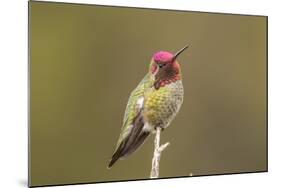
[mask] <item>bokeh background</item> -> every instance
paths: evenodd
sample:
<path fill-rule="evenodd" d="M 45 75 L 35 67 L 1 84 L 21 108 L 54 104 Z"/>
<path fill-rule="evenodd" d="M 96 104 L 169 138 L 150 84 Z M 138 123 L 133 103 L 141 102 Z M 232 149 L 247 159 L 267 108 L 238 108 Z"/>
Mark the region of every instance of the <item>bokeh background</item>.
<path fill-rule="evenodd" d="M 31 185 L 63 184 L 141 179 L 148 178 L 150 172 L 154 137 L 150 136 L 142 148 L 126 160 L 120 161 L 109 171 L 106 167 L 115 147 L 122 124 L 124 110 L 130 93 L 146 73 L 152 54 L 160 50 L 176 51 L 188 43 L 192 45 L 179 59 L 182 67 L 185 96 L 182 108 L 170 127 L 161 134 L 162 143 L 168 141 L 172 144 L 165 150 L 161 158 L 160 177 L 190 176 L 231 173 L 267 171 L 267 144 L 266 63 L 266 34 L 266 17 L 222 14 L 114 7 L 38 2 L 29 2 L 30 24 L 29 28 L 30 42 L 30 181 Z"/>

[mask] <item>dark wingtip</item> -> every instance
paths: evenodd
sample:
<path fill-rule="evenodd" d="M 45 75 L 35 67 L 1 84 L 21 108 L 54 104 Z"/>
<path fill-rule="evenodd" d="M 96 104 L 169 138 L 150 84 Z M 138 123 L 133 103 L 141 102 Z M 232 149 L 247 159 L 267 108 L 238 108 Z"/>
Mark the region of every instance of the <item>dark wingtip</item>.
<path fill-rule="evenodd" d="M 121 156 L 122 146 L 123 145 L 122 143 L 114 153 L 107 167 L 109 169 L 112 167 Z"/>
<path fill-rule="evenodd" d="M 115 163 L 119 158 L 115 157 L 117 158 L 112 158 L 107 167 L 107 169 L 110 169 Z"/>

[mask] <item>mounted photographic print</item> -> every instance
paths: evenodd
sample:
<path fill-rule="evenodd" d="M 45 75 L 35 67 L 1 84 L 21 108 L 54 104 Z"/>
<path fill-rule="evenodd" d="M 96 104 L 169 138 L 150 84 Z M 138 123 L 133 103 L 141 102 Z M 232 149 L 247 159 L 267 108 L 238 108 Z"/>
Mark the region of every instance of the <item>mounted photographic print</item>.
<path fill-rule="evenodd" d="M 29 6 L 29 186 L 61 185 L 155 179 L 255 172 L 267 172 L 267 16 L 229 14 L 125 7 L 30 1 Z"/>

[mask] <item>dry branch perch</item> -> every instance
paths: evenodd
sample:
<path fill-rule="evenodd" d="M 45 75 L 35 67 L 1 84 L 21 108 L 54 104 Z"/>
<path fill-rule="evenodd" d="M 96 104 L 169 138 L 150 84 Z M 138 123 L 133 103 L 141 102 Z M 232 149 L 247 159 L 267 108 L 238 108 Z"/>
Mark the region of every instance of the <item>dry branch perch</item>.
<path fill-rule="evenodd" d="M 160 140 L 161 128 L 159 127 L 157 127 L 156 132 L 154 143 L 155 148 L 154 149 L 154 155 L 152 161 L 152 166 L 150 176 L 151 180 L 153 178 L 158 178 L 159 176 L 159 171 L 160 163 L 161 153 L 170 143 L 168 142 L 160 146 Z"/>

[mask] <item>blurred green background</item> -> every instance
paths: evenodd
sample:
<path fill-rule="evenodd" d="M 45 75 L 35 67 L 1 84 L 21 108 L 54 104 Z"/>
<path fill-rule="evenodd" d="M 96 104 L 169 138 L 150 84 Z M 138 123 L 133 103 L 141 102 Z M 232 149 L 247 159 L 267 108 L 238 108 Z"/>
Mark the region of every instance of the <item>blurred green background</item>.
<path fill-rule="evenodd" d="M 153 135 L 148 139 L 141 149 L 127 159 L 118 162 L 109 171 L 106 167 L 114 149 L 122 123 L 124 110 L 130 93 L 146 73 L 152 54 L 160 50 L 175 52 L 189 42 L 192 46 L 178 58 L 182 68 L 185 96 L 182 108 L 170 127 L 161 136 L 162 143 L 168 141 L 172 144 L 165 150 L 161 158 L 160 177 L 175 177 L 180 176 L 216 174 L 258 171 L 267 171 L 266 138 L 266 21 L 266 17 L 160 10 L 97 6 L 39 2 L 30 2 L 30 80 L 31 86 L 30 97 L 30 165 L 31 185 L 64 184 L 139 179 L 149 178 L 153 148 Z"/>

